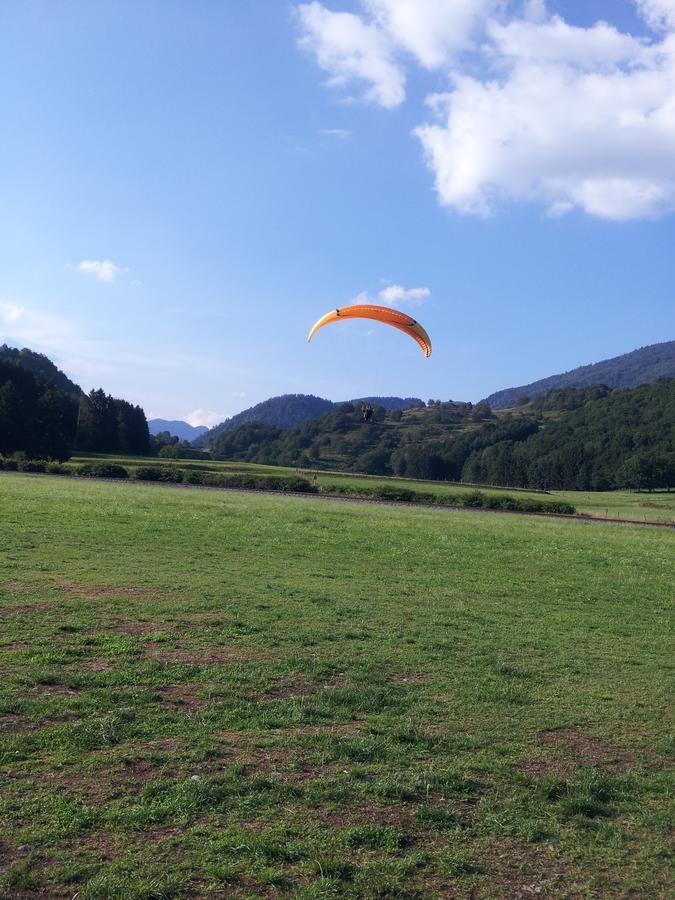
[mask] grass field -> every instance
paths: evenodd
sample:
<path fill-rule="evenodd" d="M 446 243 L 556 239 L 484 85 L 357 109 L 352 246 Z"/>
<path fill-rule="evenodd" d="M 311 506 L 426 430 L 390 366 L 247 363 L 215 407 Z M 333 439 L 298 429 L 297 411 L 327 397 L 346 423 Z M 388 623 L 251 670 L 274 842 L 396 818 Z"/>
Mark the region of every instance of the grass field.
<path fill-rule="evenodd" d="M 595 492 L 554 491 L 548 493 L 502 488 L 480 487 L 481 492 L 488 496 L 495 494 L 513 493 L 522 498 L 540 499 L 544 496 L 565 501 L 573 505 L 578 513 L 601 518 L 620 518 L 634 521 L 675 523 L 675 492 L 658 491 L 654 492 L 631 492 L 627 491 Z M 346 473 L 316 472 L 318 485 L 352 488 L 371 483 L 403 488 L 440 495 L 446 493 L 454 496 L 475 491 L 474 486 L 443 482 L 354 475 Z M 290 468 L 255 465 L 239 462 L 185 460 L 178 463 L 181 467 L 186 466 L 216 472 L 240 472 L 261 475 L 295 475 L 297 470 Z M 138 457 L 90 455 L 73 457 L 74 464 L 87 462 L 93 459 L 117 462 L 132 468 L 139 465 L 177 465 L 176 461 Z"/>
<path fill-rule="evenodd" d="M 65 898 L 264 897 L 672 897 L 668 871 L 672 803 L 672 603 L 675 593 L 675 534 L 666 530 L 448 510 L 344 504 L 291 497 L 215 492 L 0 473 L 0 896 Z"/>

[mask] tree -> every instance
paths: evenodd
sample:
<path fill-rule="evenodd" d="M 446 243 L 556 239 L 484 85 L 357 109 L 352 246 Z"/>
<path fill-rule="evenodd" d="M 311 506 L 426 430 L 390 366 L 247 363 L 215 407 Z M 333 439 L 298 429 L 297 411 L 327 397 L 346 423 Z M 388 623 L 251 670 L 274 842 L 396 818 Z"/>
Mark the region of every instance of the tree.
<path fill-rule="evenodd" d="M 16 387 L 13 382 L 9 381 L 0 387 L 0 452 L 8 455 L 19 449 L 25 449 L 26 440 L 25 435 L 25 418 L 20 397 Z"/>
<path fill-rule="evenodd" d="M 641 457 L 637 455 L 632 455 L 626 459 L 617 471 L 616 480 L 618 487 L 630 490 L 639 490 L 646 486 L 647 475 L 643 461 Z"/>

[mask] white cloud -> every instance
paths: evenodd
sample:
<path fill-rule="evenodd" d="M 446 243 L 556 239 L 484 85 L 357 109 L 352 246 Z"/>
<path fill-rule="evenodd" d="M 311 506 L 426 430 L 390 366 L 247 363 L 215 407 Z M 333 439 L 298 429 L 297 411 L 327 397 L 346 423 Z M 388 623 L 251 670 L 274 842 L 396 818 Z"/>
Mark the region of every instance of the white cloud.
<path fill-rule="evenodd" d="M 349 130 L 338 128 L 331 128 L 329 129 L 320 129 L 319 134 L 324 137 L 335 138 L 339 140 L 347 140 L 353 136 L 353 132 Z"/>
<path fill-rule="evenodd" d="M 654 28 L 658 30 L 662 30 L 675 29 L 675 0 L 635 0 L 639 10 L 647 22 Z"/>
<path fill-rule="evenodd" d="M 298 6 L 298 12 L 304 32 L 301 45 L 314 53 L 320 67 L 330 75 L 329 85 L 334 86 L 343 86 L 355 81 L 366 83 L 365 98 L 385 108 L 392 108 L 401 104 L 405 98 L 405 76 L 402 68 L 394 61 L 392 44 L 385 33 L 377 27 L 366 23 L 357 15 L 345 12 L 332 12 L 316 2 Z"/>
<path fill-rule="evenodd" d="M 210 428 L 223 422 L 227 417 L 224 413 L 203 409 L 197 409 L 185 416 L 185 421 L 194 427 L 202 425 Z"/>
<path fill-rule="evenodd" d="M 551 215 L 562 215 L 576 208 L 598 217 L 616 220 L 656 217 L 675 210 L 675 0 L 633 0 L 650 27 L 664 33 L 649 40 L 624 33 L 606 22 L 582 29 L 548 14 L 544 0 L 365 0 L 360 0 L 360 14 L 331 12 L 316 2 L 300 7 L 306 45 L 315 52 L 319 66 L 333 74 L 333 84 L 366 81 L 368 98 L 390 109 L 405 100 L 405 67 L 414 61 L 424 68 L 444 71 L 449 89 L 426 98 L 433 117 L 414 130 L 432 173 L 440 203 L 464 214 L 491 215 L 506 201 L 542 203 Z"/>
<path fill-rule="evenodd" d="M 581 53 L 579 41 L 566 61 L 560 44 L 545 46 L 551 27 L 545 24 L 538 60 L 531 57 L 529 37 L 505 79 L 486 81 L 457 75 L 452 92 L 429 99 L 438 121 L 416 129 L 435 179 L 440 202 L 461 212 L 489 216 L 503 199 L 542 202 L 556 215 L 577 207 L 592 215 L 619 220 L 658 216 L 675 208 L 675 38 L 670 38 L 643 64 L 644 48 L 640 43 L 634 67 L 624 68 L 610 62 L 613 53 L 624 52 L 613 41 L 594 51 L 603 56 L 603 69 L 598 65 L 588 70 L 593 55 L 591 38 Z"/>
<path fill-rule="evenodd" d="M 429 289 L 425 287 L 406 289 L 399 285 L 393 284 L 386 287 L 379 292 L 378 297 L 379 301 L 384 305 L 390 306 L 413 305 L 420 305 L 423 301 L 429 297 L 431 293 Z"/>
<path fill-rule="evenodd" d="M 474 35 L 482 22 L 502 5 L 502 0 L 363 0 L 363 4 L 372 16 L 377 25 L 397 47 L 412 54 L 421 65 L 428 69 L 439 68 L 457 53 L 472 45 Z"/>
<path fill-rule="evenodd" d="M 555 16 L 548 21 L 541 22 L 517 20 L 504 25 L 497 22 L 488 23 L 488 33 L 493 43 L 492 52 L 496 58 L 511 62 L 552 63 L 578 67 L 590 71 L 609 69 L 626 62 L 634 63 L 648 56 L 647 42 L 622 33 L 607 23 L 601 22 L 590 28 L 570 26 L 560 16 Z"/>
<path fill-rule="evenodd" d="M 110 260 L 83 260 L 75 266 L 76 270 L 82 273 L 94 276 L 97 280 L 108 283 L 113 283 L 117 275 L 128 273 L 128 269 L 117 266 Z"/>
<path fill-rule="evenodd" d="M 367 291 L 362 292 L 353 300 L 353 304 L 374 304 L 394 307 L 411 306 L 420 306 L 431 294 L 430 290 L 425 287 L 412 288 L 408 289 L 396 284 L 391 284 L 378 292 L 374 300 Z"/>

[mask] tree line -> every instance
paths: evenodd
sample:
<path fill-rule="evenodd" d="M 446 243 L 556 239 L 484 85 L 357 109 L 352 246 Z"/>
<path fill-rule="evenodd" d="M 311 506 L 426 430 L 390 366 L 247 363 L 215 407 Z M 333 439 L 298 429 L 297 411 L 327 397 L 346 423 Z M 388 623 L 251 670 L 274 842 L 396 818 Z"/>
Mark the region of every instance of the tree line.
<path fill-rule="evenodd" d="M 40 368 L 28 367 L 24 358 L 17 354 L 0 354 L 0 453 L 6 456 L 20 452 L 28 457 L 61 460 L 68 459 L 74 450 L 108 453 L 148 454 L 150 445 L 146 417 L 141 407 L 111 396 L 101 389 L 85 394 L 69 381 L 73 389 L 54 386 L 59 383 L 41 361 L 47 359 L 36 353 Z M 54 371 L 59 371 L 47 360 Z"/>

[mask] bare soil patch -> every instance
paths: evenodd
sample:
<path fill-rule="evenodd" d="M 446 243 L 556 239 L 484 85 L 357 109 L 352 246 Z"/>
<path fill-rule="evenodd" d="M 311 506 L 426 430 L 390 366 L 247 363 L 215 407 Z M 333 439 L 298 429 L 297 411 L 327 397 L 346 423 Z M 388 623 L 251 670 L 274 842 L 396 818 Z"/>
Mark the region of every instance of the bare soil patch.
<path fill-rule="evenodd" d="M 473 888 L 471 896 L 477 900 L 497 898 L 521 899 L 533 897 L 562 898 L 574 900 L 588 895 L 573 880 L 564 862 L 556 858 L 549 848 L 536 845 L 523 846 L 514 842 L 496 841 L 483 851 L 475 863 L 486 875 Z"/>
<path fill-rule="evenodd" d="M 561 751 L 579 765 L 589 764 L 615 771 L 624 771 L 637 763 L 636 755 L 630 751 L 606 744 L 574 728 L 562 728 L 540 732 L 539 739 L 543 744 Z"/>
<path fill-rule="evenodd" d="M 238 645 L 207 648 L 184 648 L 172 649 L 154 648 L 146 652 L 146 656 L 166 662 L 178 662 L 190 665 L 213 666 L 238 662 L 244 662 L 249 660 L 270 658 L 271 653 L 258 651 Z"/>
<path fill-rule="evenodd" d="M 197 711 L 202 709 L 207 705 L 207 701 L 198 695 L 196 691 L 204 685 L 183 684 L 170 686 L 161 689 L 161 706 L 173 709 L 178 709 L 186 711 Z"/>
<path fill-rule="evenodd" d="M 335 690 L 340 687 L 340 682 L 337 680 L 322 683 L 312 682 L 304 675 L 298 675 L 281 682 L 273 688 L 258 695 L 258 699 L 272 700 L 289 699 L 316 694 L 322 691 L 326 691 Z"/>
<path fill-rule="evenodd" d="M 566 775 L 572 772 L 573 767 L 570 762 L 561 760 L 554 757 L 546 756 L 537 757 L 529 759 L 520 766 L 520 770 L 529 777 L 536 779 L 551 775 Z"/>
<path fill-rule="evenodd" d="M 111 671 L 115 668 L 111 664 L 102 660 L 94 659 L 92 660 L 83 660 L 78 663 L 79 668 L 84 671 L 93 672 L 104 672 Z"/>
<path fill-rule="evenodd" d="M 0 734 L 5 733 L 22 732 L 27 730 L 27 721 L 24 716 L 17 714 L 2 714 L 0 717 Z"/>
<path fill-rule="evenodd" d="M 12 607 L 4 607 L 0 608 L 0 617 L 28 615 L 37 612 L 46 612 L 51 610 L 54 608 L 54 604 L 48 603 L 41 603 L 30 606 Z"/>
<path fill-rule="evenodd" d="M 80 691 L 61 684 L 41 684 L 37 690 L 37 693 L 42 694 L 46 694 L 66 696 L 74 696 L 79 695 Z"/>
<path fill-rule="evenodd" d="M 80 599 L 93 600 L 103 597 L 116 596 L 132 597 L 133 596 L 148 596 L 148 591 L 141 588 L 130 586 L 84 586 L 68 581 L 59 582 L 59 587 L 66 592 L 76 596 Z"/>

